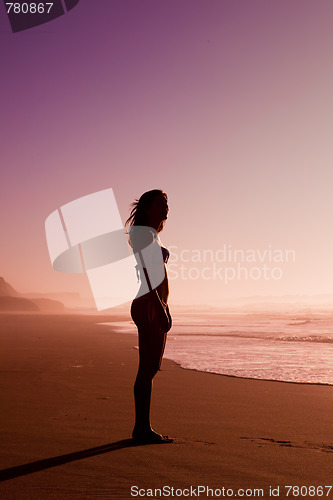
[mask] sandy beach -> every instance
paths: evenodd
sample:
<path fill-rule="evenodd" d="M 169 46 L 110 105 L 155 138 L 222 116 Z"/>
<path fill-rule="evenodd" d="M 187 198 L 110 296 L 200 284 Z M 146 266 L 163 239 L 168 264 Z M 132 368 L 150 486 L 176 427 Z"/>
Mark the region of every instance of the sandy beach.
<path fill-rule="evenodd" d="M 133 385 L 138 361 L 135 336 L 118 333 L 98 322 L 122 320 L 114 315 L 51 315 L 30 313 L 26 314 L 0 314 L 1 397 L 1 438 L 2 444 L 0 498 L 6 500 L 75 499 L 105 498 L 109 499 L 164 498 L 148 489 L 163 488 L 169 497 L 232 498 L 254 497 L 269 498 L 319 498 L 320 488 L 313 494 L 309 487 L 324 487 L 322 497 L 333 498 L 333 487 L 327 497 L 328 486 L 333 484 L 333 387 L 242 379 L 182 369 L 173 362 L 165 360 L 154 382 L 152 405 L 152 424 L 157 431 L 176 438 L 173 444 L 134 446 L 130 438 L 134 419 Z M 286 486 L 303 487 L 302 494 L 295 489 L 288 492 Z"/>

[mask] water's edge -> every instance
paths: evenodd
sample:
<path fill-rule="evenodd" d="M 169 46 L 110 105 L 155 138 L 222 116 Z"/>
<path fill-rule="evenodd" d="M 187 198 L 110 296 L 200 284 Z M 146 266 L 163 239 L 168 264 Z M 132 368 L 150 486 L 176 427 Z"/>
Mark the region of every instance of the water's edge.
<path fill-rule="evenodd" d="M 253 377 L 238 375 L 234 375 L 226 373 L 222 373 L 218 371 L 204 369 L 200 369 L 193 367 L 185 366 L 181 362 L 177 361 L 170 356 L 166 353 L 163 358 L 173 363 L 181 369 L 195 371 L 201 373 L 205 373 L 231 378 L 249 380 L 259 381 L 266 382 L 276 382 L 281 383 L 302 385 L 307 386 L 328 386 L 332 388 L 333 384 L 328 383 L 324 382 L 320 382 L 284 380 L 273 378 L 267 378 Z M 113 329 L 118 333 L 129 335 L 137 335 L 136 330 L 133 330 L 132 326 L 131 321 L 123 321 L 125 322 L 105 323 L 96 323 L 102 325 L 106 325 Z M 134 348 L 138 348 L 137 346 Z"/>

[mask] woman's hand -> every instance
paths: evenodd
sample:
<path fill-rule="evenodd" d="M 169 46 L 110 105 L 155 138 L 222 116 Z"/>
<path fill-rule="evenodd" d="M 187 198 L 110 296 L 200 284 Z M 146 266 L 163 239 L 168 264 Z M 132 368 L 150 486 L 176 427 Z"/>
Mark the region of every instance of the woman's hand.
<path fill-rule="evenodd" d="M 157 308 L 161 329 L 164 333 L 168 332 L 171 328 L 172 324 L 172 319 L 170 314 L 168 305 L 163 302 L 160 298 L 156 289 L 155 289 L 150 293 L 152 293 L 154 302 Z"/>

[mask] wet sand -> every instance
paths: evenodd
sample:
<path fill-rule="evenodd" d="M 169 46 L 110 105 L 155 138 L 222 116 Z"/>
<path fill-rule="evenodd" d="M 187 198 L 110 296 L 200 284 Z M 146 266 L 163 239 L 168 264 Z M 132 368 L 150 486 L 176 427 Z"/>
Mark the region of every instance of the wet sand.
<path fill-rule="evenodd" d="M 134 417 L 133 387 L 138 361 L 137 340 L 135 336 L 122 334 L 95 323 L 122 320 L 114 315 L 51 315 L 32 314 L 0 314 L 1 402 L 1 432 L 2 450 L 0 458 L 0 498 L 12 500 L 117 498 L 163 498 L 158 491 L 153 496 L 148 489 L 168 487 L 163 491 L 171 497 L 185 498 L 188 492 L 201 498 L 242 498 L 240 489 L 261 489 L 252 497 L 273 498 L 270 487 L 282 498 L 296 498 L 284 486 L 323 486 L 333 484 L 333 387 L 241 379 L 180 369 L 174 362 L 165 360 L 154 382 L 152 405 L 152 424 L 157 431 L 176 438 L 173 444 L 134 446 L 130 438 Z M 214 492 L 198 490 L 198 486 L 209 487 Z M 324 488 L 324 498 L 333 498 L 333 487 L 328 497 Z M 308 493 L 301 498 L 319 498 Z"/>

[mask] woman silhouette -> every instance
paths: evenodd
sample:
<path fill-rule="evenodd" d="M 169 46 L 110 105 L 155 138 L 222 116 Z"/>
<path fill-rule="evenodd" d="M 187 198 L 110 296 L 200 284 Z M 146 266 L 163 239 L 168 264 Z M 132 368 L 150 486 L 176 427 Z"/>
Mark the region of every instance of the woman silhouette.
<path fill-rule="evenodd" d="M 150 424 L 150 406 L 152 386 L 152 380 L 160 368 L 166 340 L 166 332 L 171 328 L 171 318 L 167 304 L 169 292 L 167 275 L 165 265 L 169 256 L 169 251 L 161 245 L 158 234 L 163 229 L 169 210 L 167 196 L 162 190 L 152 190 L 145 193 L 136 201 L 132 205 L 130 216 L 125 223 L 131 226 L 129 233 L 130 243 L 136 256 L 139 256 L 137 268 L 140 272 L 141 286 L 136 298 L 132 301 L 131 316 L 138 329 L 139 345 L 139 367 L 134 387 L 135 409 L 135 424 L 132 434 L 134 440 L 141 443 L 153 443 L 172 442 L 173 440 L 154 431 Z M 147 271 L 148 264 L 147 259 L 143 260 L 141 250 L 154 247 L 158 246 L 160 256 L 162 249 L 163 260 L 151 259 L 151 267 L 149 275 Z M 149 277 L 160 275 L 161 267 L 165 279 L 156 287 L 152 286 Z"/>

